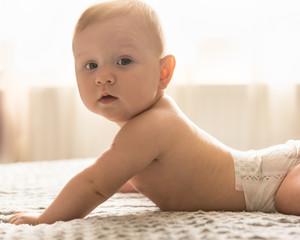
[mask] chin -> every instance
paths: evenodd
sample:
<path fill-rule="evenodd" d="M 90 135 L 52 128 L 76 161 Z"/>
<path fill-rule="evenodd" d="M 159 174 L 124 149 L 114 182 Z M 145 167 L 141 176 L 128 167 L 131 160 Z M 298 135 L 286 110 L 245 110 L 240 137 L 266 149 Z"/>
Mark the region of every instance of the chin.
<path fill-rule="evenodd" d="M 129 120 L 133 118 L 134 117 L 129 116 L 123 117 L 125 116 L 109 116 L 98 114 L 110 121 L 113 122 L 117 123 L 118 125 L 122 125 L 126 124 Z"/>
<path fill-rule="evenodd" d="M 114 122 L 118 124 L 119 125 L 123 125 L 127 123 L 130 120 L 134 118 L 139 115 L 143 111 L 135 113 L 135 112 L 120 114 L 115 114 L 106 112 L 92 111 L 94 113 L 105 118 L 106 119 L 112 122 Z"/>

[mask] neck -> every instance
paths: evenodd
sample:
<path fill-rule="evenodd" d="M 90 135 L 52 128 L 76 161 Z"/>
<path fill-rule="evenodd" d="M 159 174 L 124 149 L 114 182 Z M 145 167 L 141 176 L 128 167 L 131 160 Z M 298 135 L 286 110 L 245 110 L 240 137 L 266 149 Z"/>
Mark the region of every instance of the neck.
<path fill-rule="evenodd" d="M 125 121 L 119 122 L 114 122 L 121 128 L 125 125 L 132 119 L 149 110 L 153 108 L 159 101 L 164 95 L 162 91 L 162 94 L 157 95 L 157 96 L 151 105 L 147 108 L 141 112 L 129 119 Z"/>

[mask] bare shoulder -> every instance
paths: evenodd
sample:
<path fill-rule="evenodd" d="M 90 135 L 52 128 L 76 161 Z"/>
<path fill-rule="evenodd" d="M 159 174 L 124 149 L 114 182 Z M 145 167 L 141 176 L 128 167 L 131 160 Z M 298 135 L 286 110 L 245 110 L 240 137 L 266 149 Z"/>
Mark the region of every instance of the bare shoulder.
<path fill-rule="evenodd" d="M 115 137 L 109 149 L 105 152 L 104 156 L 109 156 L 109 162 L 119 164 L 121 163 L 127 166 L 128 170 L 130 168 L 133 174 L 142 170 L 167 151 L 173 147 L 175 142 L 178 142 L 178 139 L 183 139 L 179 136 L 184 130 L 184 124 L 180 123 L 185 121 L 180 118 L 183 118 L 178 111 L 176 106 L 169 97 L 162 97 L 152 108 L 145 111 L 129 121 L 119 131 Z"/>
<path fill-rule="evenodd" d="M 124 140 L 132 142 L 132 141 L 136 141 L 136 144 L 145 144 L 149 146 L 160 148 L 162 141 L 164 141 L 165 137 L 170 135 L 170 129 L 176 128 L 177 123 L 176 119 L 181 119 L 179 110 L 176 105 L 170 97 L 164 96 L 150 109 L 149 109 L 132 119 L 125 125 L 121 128 L 114 141 L 114 145 Z"/>
<path fill-rule="evenodd" d="M 153 107 L 145 111 L 132 119 L 125 125 L 119 131 L 114 139 L 109 152 L 122 155 L 123 159 L 127 158 L 128 162 L 140 162 L 144 167 L 156 159 L 160 159 L 161 156 L 171 152 L 182 144 L 186 144 L 191 141 L 193 135 L 197 135 L 197 130 L 195 126 L 180 110 L 172 99 L 167 96 L 163 96 Z M 137 170 L 141 170 L 141 166 L 136 169 Z"/>

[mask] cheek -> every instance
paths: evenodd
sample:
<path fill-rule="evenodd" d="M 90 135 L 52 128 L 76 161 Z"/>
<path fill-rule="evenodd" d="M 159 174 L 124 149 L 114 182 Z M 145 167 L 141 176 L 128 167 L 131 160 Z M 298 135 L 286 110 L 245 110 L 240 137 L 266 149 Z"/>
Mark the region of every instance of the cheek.
<path fill-rule="evenodd" d="M 85 105 L 87 105 L 92 99 L 91 87 L 86 83 L 88 82 L 83 80 L 85 79 L 77 78 L 77 85 L 80 96 Z"/>
<path fill-rule="evenodd" d="M 142 70 L 131 79 L 139 79 L 133 83 L 135 84 L 137 89 L 140 89 L 144 91 L 152 91 L 157 89 L 158 87 L 160 77 L 159 70 L 156 66 L 152 66 L 144 69 L 140 69 Z"/>
<path fill-rule="evenodd" d="M 148 102 L 153 100 L 153 99 L 156 95 L 158 88 L 158 81 L 154 78 L 152 78 L 148 76 L 143 76 L 143 77 L 139 79 L 140 80 L 130 84 L 123 86 L 127 89 L 122 88 L 126 94 L 129 100 L 130 99 L 132 103 L 133 104 L 145 104 L 145 102 Z"/>
<path fill-rule="evenodd" d="M 145 93 L 147 93 L 151 95 L 156 93 L 159 87 L 159 74 L 150 74 L 149 76 L 145 75 L 145 77 L 142 82 L 143 86 L 142 88 Z"/>
<path fill-rule="evenodd" d="M 86 91 L 85 86 L 81 80 L 79 79 L 77 79 L 77 87 L 79 92 L 81 96 L 84 95 L 85 91 Z"/>

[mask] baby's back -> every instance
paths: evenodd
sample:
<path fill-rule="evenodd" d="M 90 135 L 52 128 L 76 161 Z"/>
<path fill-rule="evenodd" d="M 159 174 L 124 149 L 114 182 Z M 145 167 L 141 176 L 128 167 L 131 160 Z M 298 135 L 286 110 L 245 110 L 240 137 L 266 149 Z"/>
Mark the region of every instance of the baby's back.
<path fill-rule="evenodd" d="M 200 129 L 184 116 L 173 101 L 168 97 L 163 97 L 150 111 L 159 112 L 159 116 L 158 123 L 161 127 L 160 140 L 161 150 L 159 154 L 148 167 L 133 177 L 131 181 L 134 186 L 163 210 L 181 210 L 185 211 L 202 210 L 241 210 L 245 209 L 245 203 L 243 193 L 235 190 L 235 177 L 232 156 L 229 149 L 218 141 Z M 155 116 L 151 121 L 156 121 Z"/>

